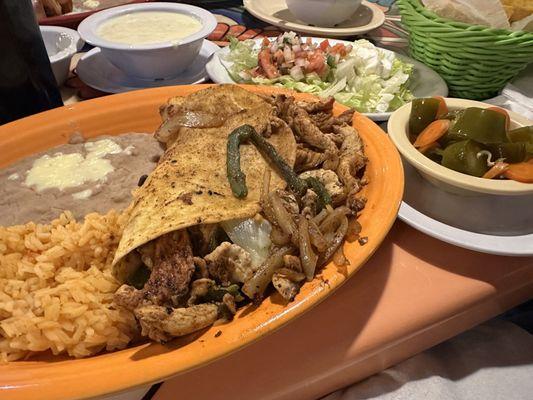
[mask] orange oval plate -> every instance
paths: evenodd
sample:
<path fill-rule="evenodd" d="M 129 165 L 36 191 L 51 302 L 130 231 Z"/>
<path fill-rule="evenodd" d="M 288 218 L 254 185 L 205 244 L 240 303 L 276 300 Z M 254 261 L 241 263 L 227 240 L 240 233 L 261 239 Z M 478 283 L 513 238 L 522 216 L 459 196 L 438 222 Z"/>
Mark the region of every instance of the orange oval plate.
<path fill-rule="evenodd" d="M 403 171 L 398 153 L 386 134 L 370 120 L 360 114 L 355 114 L 353 123 L 364 140 L 366 154 L 369 160 L 366 173 L 370 183 L 363 189 L 368 201 L 359 219 L 363 228 L 361 235 L 368 237 L 368 243 L 362 247 L 357 242 L 345 244 L 345 253 L 351 264 L 341 272 L 333 263 L 325 267 L 313 281 L 305 284 L 294 301 L 286 305 L 277 294 L 270 296 L 257 308 L 249 306 L 241 310 L 233 321 L 174 341 L 166 345 L 146 343 L 115 352 L 102 354 L 91 358 L 74 360 L 66 357 L 40 356 L 34 359 L 0 365 L 0 396 L 3 400 L 36 398 L 57 399 L 79 399 L 99 396 L 153 383 L 201 366 L 247 345 L 274 331 L 322 301 L 359 269 L 374 252 L 385 237 L 395 220 L 403 192 Z M 160 122 L 158 107 L 170 97 L 189 94 L 208 85 L 195 85 L 160 88 L 131 92 L 92 100 L 38 114 L 0 127 L 0 166 L 5 166 L 20 158 L 65 142 L 73 132 L 80 131 L 85 137 L 132 132 L 153 132 Z M 271 87 L 246 86 L 249 91 L 267 93 L 283 92 Z M 282 90 L 300 99 L 315 99 L 311 95 L 293 93 Z M 337 114 L 345 110 L 344 106 L 336 104 L 333 111 Z M 365 304 L 354 304 L 353 307 L 365 307 Z"/>

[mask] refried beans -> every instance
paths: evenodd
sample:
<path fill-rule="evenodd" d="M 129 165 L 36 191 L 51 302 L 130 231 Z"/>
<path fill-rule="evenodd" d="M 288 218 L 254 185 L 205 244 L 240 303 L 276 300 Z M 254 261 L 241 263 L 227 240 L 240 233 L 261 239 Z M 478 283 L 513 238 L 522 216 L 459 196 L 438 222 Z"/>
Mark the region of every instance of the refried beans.
<path fill-rule="evenodd" d="M 0 225 L 4 226 L 22 224 L 32 221 L 36 223 L 48 223 L 66 210 L 71 211 L 78 220 L 87 214 L 93 212 L 104 214 L 111 209 L 121 210 L 127 207 L 131 200 L 131 191 L 136 188 L 140 178 L 153 170 L 163 152 L 158 141 L 151 134 L 139 133 L 128 133 L 116 136 L 100 136 L 84 143 L 79 136 L 71 138 L 71 143 L 58 146 L 28 157 L 0 170 Z M 85 146 L 89 142 L 95 142 L 109 138 L 120 147 L 118 152 L 108 153 L 100 157 L 108 160 L 112 166 L 102 179 L 94 181 L 87 181 L 75 186 L 62 189 L 48 188 L 38 191 L 36 185 L 27 186 L 26 179 L 35 162 L 46 155 L 45 159 L 57 157 L 58 153 L 65 155 L 79 153 L 81 159 L 88 157 L 91 146 Z M 87 163 L 80 166 L 87 168 Z"/>

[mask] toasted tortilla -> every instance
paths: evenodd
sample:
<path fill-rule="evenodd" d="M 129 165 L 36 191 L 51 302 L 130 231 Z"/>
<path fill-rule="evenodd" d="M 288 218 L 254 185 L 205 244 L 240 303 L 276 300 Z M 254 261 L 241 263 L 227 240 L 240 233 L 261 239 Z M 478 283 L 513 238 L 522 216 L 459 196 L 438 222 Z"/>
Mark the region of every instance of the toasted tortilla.
<path fill-rule="evenodd" d="M 206 119 L 220 119 L 224 120 L 237 113 L 247 110 L 268 106 L 268 103 L 261 96 L 251 93 L 244 89 L 234 84 L 226 84 L 211 87 L 191 94 L 185 97 L 178 97 L 170 98 L 165 104 L 160 107 L 160 113 L 163 121 L 161 125 L 155 133 L 156 139 L 170 147 L 176 138 L 184 127 L 176 123 L 177 118 L 173 118 L 185 112 L 190 111 L 197 112 Z M 218 124 L 214 124 L 211 127 L 221 126 Z M 205 127 L 210 127 L 208 122 Z"/>
<path fill-rule="evenodd" d="M 273 107 L 259 96 L 246 92 L 252 98 L 249 104 L 254 104 L 253 108 L 239 110 L 235 107 L 235 113 L 227 118 L 223 126 L 215 128 L 181 128 L 171 147 L 167 149 L 155 170 L 150 174 L 143 185 L 136 191 L 130 216 L 113 261 L 115 276 L 123 282 L 132 272 L 126 264 L 118 262 L 134 249 L 169 232 L 200 224 L 216 223 L 232 219 L 251 217 L 260 211 L 259 201 L 265 168 L 272 168 L 252 144 L 243 144 L 240 148 L 242 170 L 246 175 L 248 194 L 246 198 L 240 200 L 234 196 L 229 185 L 226 173 L 227 140 L 230 133 L 236 128 L 245 124 L 251 125 L 259 132 L 263 132 L 268 127 L 273 116 Z M 296 150 L 296 143 L 291 129 L 286 125 L 281 124 L 268 139 L 289 165 L 294 166 Z M 285 183 L 273 170 L 271 184 L 271 188 L 284 187 Z M 224 109 L 226 100 L 220 98 L 219 107 Z"/>

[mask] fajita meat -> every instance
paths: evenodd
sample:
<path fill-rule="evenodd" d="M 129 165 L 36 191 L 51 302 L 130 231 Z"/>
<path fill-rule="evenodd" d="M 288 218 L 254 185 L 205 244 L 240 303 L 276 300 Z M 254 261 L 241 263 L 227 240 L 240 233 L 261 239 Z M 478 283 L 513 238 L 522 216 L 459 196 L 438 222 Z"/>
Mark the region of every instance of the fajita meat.
<path fill-rule="evenodd" d="M 244 92 L 219 103 L 219 109 L 224 109 L 226 105 L 236 110 L 244 103 L 244 99 L 249 98 L 248 104 L 261 103 L 261 107 L 239 111 L 226 119 L 223 126 L 215 128 L 182 128 L 171 147 L 167 149 L 156 168 L 134 195 L 133 207 L 113 262 L 116 276 L 123 281 L 134 272 L 136 266 L 120 261 L 134 249 L 166 233 L 196 225 L 217 223 L 225 220 L 250 217 L 260 211 L 259 200 L 264 171 L 269 165 L 253 145 L 243 145 L 241 149 L 241 161 L 246 175 L 249 192 L 245 199 L 234 198 L 226 177 L 226 144 L 228 136 L 235 128 L 246 123 L 252 126 L 259 132 L 264 131 L 274 113 L 273 107 L 262 98 L 243 89 L 233 87 L 232 92 Z M 290 166 L 294 165 L 296 146 L 294 136 L 287 125 L 283 124 L 274 129 L 269 141 Z M 275 172 L 272 176 L 272 187 L 284 187 L 284 182 Z M 199 93 L 193 99 L 192 105 L 198 105 Z M 207 95 L 215 97 L 211 89 L 206 89 Z M 188 107 L 189 97 L 181 104 Z M 228 90 L 222 87 L 224 94 Z"/>
<path fill-rule="evenodd" d="M 293 300 L 306 280 L 311 280 L 319 269 L 332 258 L 344 265 L 348 262 L 342 252 L 342 244 L 348 232 L 348 216 L 353 216 L 364 207 L 364 200 L 358 193 L 365 182 L 362 177 L 366 163 L 363 142 L 351 124 L 352 112 L 333 116 L 333 100 L 329 99 L 313 103 L 296 103 L 292 97 L 280 96 L 268 98 L 252 94 L 238 87 L 219 86 L 195 93 L 185 98 L 172 98 L 160 111 L 164 121 L 157 134 L 167 148 L 157 167 L 134 195 L 134 203 L 114 260 L 116 276 L 123 281 L 134 275 L 136 269 L 148 271 L 149 275 L 141 290 L 125 284 L 115 293 L 115 301 L 133 312 L 145 337 L 161 342 L 205 328 L 217 321 L 229 321 L 246 298 L 259 303 L 270 285 L 287 301 Z M 231 174 L 245 175 L 246 192 L 229 184 Z M 230 145 L 235 137 L 244 133 L 236 144 Z"/>

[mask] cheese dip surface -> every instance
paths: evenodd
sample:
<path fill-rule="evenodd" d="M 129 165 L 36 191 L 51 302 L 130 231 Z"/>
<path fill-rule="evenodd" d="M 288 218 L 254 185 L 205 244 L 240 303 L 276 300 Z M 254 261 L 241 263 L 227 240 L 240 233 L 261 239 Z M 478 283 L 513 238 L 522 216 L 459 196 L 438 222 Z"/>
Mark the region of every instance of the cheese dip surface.
<path fill-rule="evenodd" d="M 133 45 L 140 44 L 150 44 L 177 41 L 201 30 L 202 26 L 201 22 L 191 16 L 174 12 L 136 12 L 130 14 L 122 15 L 111 19 L 101 24 L 97 30 L 97 34 L 103 39 L 113 42 Z"/>

